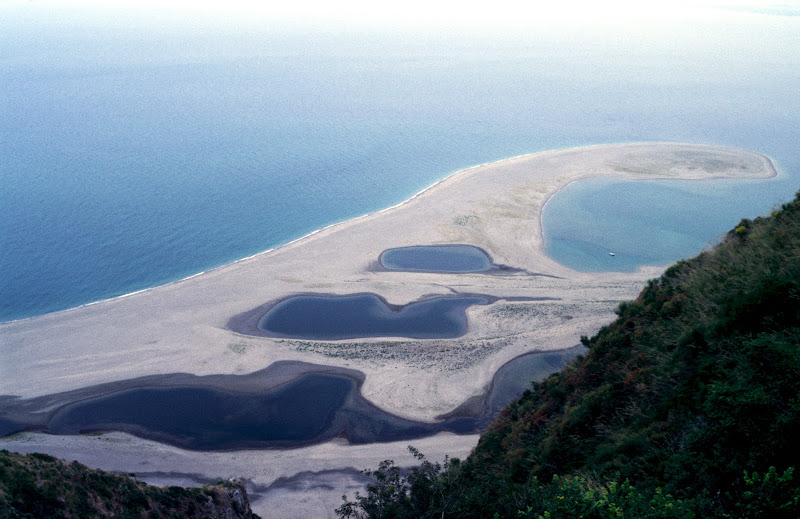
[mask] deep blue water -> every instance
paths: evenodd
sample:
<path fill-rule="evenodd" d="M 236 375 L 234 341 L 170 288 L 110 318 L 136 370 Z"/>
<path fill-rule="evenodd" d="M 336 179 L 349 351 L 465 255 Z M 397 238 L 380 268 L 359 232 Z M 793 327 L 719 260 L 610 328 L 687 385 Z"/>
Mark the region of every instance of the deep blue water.
<path fill-rule="evenodd" d="M 467 331 L 467 317 L 465 311 L 469 306 L 488 303 L 486 299 L 479 297 L 439 297 L 423 301 L 410 303 L 400 308 L 392 308 L 383 300 L 372 293 L 346 296 L 295 296 L 280 302 L 270 309 L 259 322 L 259 328 L 273 336 L 325 340 L 334 340 L 369 337 L 401 337 L 422 339 L 459 337 Z"/>
<path fill-rule="evenodd" d="M 413 246 L 389 249 L 381 253 L 379 260 L 382 266 L 388 269 L 397 270 L 428 271 L 437 272 L 461 273 L 485 271 L 492 268 L 491 258 L 480 248 L 469 245 L 445 245 L 441 246 Z"/>
<path fill-rule="evenodd" d="M 185 12 L 60 8 L 41 3 L 3 2 L 0 11 L 0 322 L 38 315 L 169 282 L 278 245 L 323 226 L 398 203 L 447 174 L 467 166 L 539 150 L 618 141 L 671 140 L 741 146 L 776 157 L 787 178 L 722 201 L 714 208 L 728 216 L 719 233 L 743 216 L 754 216 L 789 198 L 798 187 L 800 127 L 800 46 L 795 45 L 800 23 L 797 17 L 722 14 L 710 22 L 665 22 L 654 27 L 549 30 L 481 35 L 288 27 L 231 19 L 206 11 Z M 591 257 L 612 245 L 604 240 L 572 249 Z M 683 212 L 683 201 L 668 210 Z"/>
<path fill-rule="evenodd" d="M 354 380 L 346 376 L 308 373 L 275 392 L 244 394 L 201 387 L 141 387 L 75 402 L 57 411 L 46 426 L 46 431 L 53 434 L 78 434 L 84 432 L 116 430 L 128 432 L 142 437 L 194 450 L 226 450 L 248 448 L 291 448 L 327 441 L 338 436 L 346 436 L 349 442 L 356 444 L 418 438 L 431 435 L 444 430 L 459 433 L 475 433 L 479 422 L 475 419 L 455 419 L 439 424 L 417 422 L 392 415 L 371 405 L 360 396 Z"/>

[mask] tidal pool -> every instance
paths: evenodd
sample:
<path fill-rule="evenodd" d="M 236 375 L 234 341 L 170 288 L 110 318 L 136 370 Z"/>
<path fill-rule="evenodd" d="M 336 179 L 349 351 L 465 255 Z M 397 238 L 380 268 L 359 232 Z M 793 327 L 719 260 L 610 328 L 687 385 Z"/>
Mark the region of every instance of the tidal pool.
<path fill-rule="evenodd" d="M 13 421 L 2 418 L 0 418 L 0 437 L 7 436 L 23 430 L 26 428 L 25 424 L 21 424 Z"/>
<path fill-rule="evenodd" d="M 386 301 L 374 294 L 357 294 L 345 296 L 328 296 L 306 295 L 290 297 L 273 306 L 259 321 L 258 328 L 272 336 L 278 337 L 320 340 L 335 340 L 371 337 L 399 337 L 419 339 L 456 338 L 467 332 L 466 308 L 478 304 L 488 304 L 488 298 L 473 296 L 456 296 L 438 297 L 401 306 L 389 305 Z"/>
<path fill-rule="evenodd" d="M 531 389 L 531 381 L 542 381 L 548 376 L 559 371 L 567 364 L 580 355 L 585 354 L 588 350 L 585 346 L 579 345 L 568 349 L 549 352 L 536 352 L 523 355 L 509 361 L 498 370 L 493 379 L 492 388 L 487 398 L 485 413 L 492 418 L 513 400 L 523 394 L 525 390 Z"/>
<path fill-rule="evenodd" d="M 388 249 L 380 254 L 379 261 L 384 268 L 394 270 L 452 273 L 458 273 L 479 272 L 491 270 L 493 266 L 492 261 L 486 252 L 479 248 L 471 245 L 440 245 L 436 246 L 413 246 Z"/>
<path fill-rule="evenodd" d="M 580 344 L 571 348 L 555 351 L 533 352 L 522 355 L 507 362 L 495 373 L 488 391 L 481 395 L 473 396 L 453 410 L 436 418 L 451 424 L 458 419 L 471 424 L 476 431 L 481 431 L 490 425 L 500 411 L 526 391 L 532 388 L 532 382 L 542 381 L 548 376 L 561 370 L 578 356 L 586 353 L 588 349 Z"/>

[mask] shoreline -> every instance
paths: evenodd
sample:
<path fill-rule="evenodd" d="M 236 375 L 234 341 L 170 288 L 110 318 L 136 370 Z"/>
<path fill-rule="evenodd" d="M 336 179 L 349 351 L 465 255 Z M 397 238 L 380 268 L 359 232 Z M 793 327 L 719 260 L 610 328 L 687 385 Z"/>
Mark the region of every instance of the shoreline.
<path fill-rule="evenodd" d="M 8 340 L 0 348 L 12 370 L 0 382 L 0 393 L 28 398 L 116 380 L 168 372 L 168 366 L 177 363 L 187 372 L 199 375 L 251 372 L 278 360 L 292 360 L 354 368 L 368 373 L 365 396 L 382 408 L 411 419 L 431 419 L 476 392 L 502 362 L 528 351 L 568 347 L 565 323 L 543 322 L 541 331 L 513 315 L 534 312 L 532 305 L 551 310 L 572 305 L 578 314 L 569 327 L 573 336 L 591 332 L 615 306 L 607 302 L 632 297 L 644 278 L 660 268 L 645 268 L 633 273 L 585 273 L 570 270 L 544 255 L 541 215 L 551 196 L 577 179 L 611 175 L 633 179 L 656 178 L 770 178 L 777 173 L 768 157 L 742 150 L 702 145 L 666 143 L 628 143 L 539 152 L 474 166 L 453 173 L 394 206 L 328 226 L 276 247 L 174 282 L 55 313 L 0 324 L 0 331 Z M 338 340 L 333 344 L 305 344 L 232 330 L 228 322 L 241 314 L 264 311 L 267 306 L 295 294 L 337 294 L 374 293 L 392 307 L 402 307 L 414 301 L 453 294 L 476 294 L 508 300 L 498 307 L 467 309 L 469 327 L 464 336 L 451 340 L 426 339 L 422 342 L 399 338 Z M 494 263 L 538 276 L 499 276 L 488 273 L 437 273 L 370 269 L 387 248 L 432 244 L 467 244 L 484 250 Z M 433 390 L 442 376 L 453 386 L 456 377 L 470 379 L 464 388 L 434 389 L 439 394 L 430 407 L 414 404 L 417 392 L 403 385 L 404 403 L 397 405 L 397 394 L 378 385 L 402 384 L 400 373 L 410 370 Z M 377 341 L 398 345 L 399 357 L 377 343 L 378 351 L 368 345 Z M 77 373 L 59 366 L 82 358 Z M 703 160 L 713 164 L 717 170 L 703 170 Z M 423 348 L 430 359 L 418 358 Z M 530 303 L 513 303 L 524 297 Z M 34 385 L 31 376 L 44 382 Z M 598 302 L 590 308 L 583 301 Z M 467 357 L 457 357 L 461 348 Z"/>
<path fill-rule="evenodd" d="M 419 462 L 408 452 L 409 441 L 354 446 L 337 441 L 289 450 L 251 450 L 199 452 L 161 444 L 124 433 L 116 432 L 100 435 L 74 437 L 69 443 L 62 437 L 38 433 L 22 433 L 13 441 L 5 442 L 2 448 L 25 454 L 36 452 L 47 453 L 66 460 L 75 460 L 90 467 L 125 474 L 133 474 L 138 480 L 159 486 L 201 486 L 207 481 L 214 482 L 234 478 L 245 483 L 253 510 L 263 517 L 334 517 L 333 510 L 342 503 L 342 495 L 362 491 L 366 480 L 361 470 L 374 470 L 382 460 L 391 458 L 400 466 L 411 466 Z M 477 442 L 478 435 L 456 435 L 449 433 L 440 433 L 434 436 L 417 440 L 412 443 L 431 460 L 441 462 L 445 456 L 465 458 Z M 300 484 L 286 485 L 292 481 Z"/>
<path fill-rule="evenodd" d="M 380 215 L 408 204 L 456 176 L 464 174 L 477 169 L 518 159 L 522 159 L 567 151 L 587 150 L 617 145 L 624 146 L 672 144 L 683 144 L 678 142 L 665 141 L 649 142 L 636 142 L 595 144 L 572 148 L 561 148 L 528 153 L 473 165 L 450 173 L 402 201 L 388 207 L 335 222 L 311 231 L 301 236 L 247 256 L 215 266 L 181 278 L 118 295 L 47 313 L 0 322 L 0 326 L 73 311 L 107 302 L 111 302 L 144 293 L 164 287 L 185 282 L 197 277 L 234 266 L 239 263 L 244 262 L 299 244 L 305 240 L 313 238 L 316 234 L 331 230 L 340 225 L 355 223 L 359 220 Z M 589 174 L 575 178 L 548 194 L 541 207 L 539 218 L 539 231 L 544 238 L 544 229 L 542 225 L 542 214 L 553 195 L 570 185 L 584 179 L 610 175 L 598 175 Z M 768 179 L 777 177 L 779 174 L 774 162 L 769 156 L 756 152 L 746 151 L 763 158 L 771 170 L 771 175 L 756 179 Z M 727 176 L 709 176 L 701 180 L 737 180 Z M 722 147 L 708 144 L 692 144 L 692 146 L 714 149 Z M 433 271 L 419 271 L 386 269 L 387 271 L 437 273 Z M 646 178 L 628 178 L 621 175 L 618 177 L 628 180 L 649 180 Z M 674 179 L 678 180 L 694 180 L 692 179 Z M 530 275 L 541 275 L 534 273 Z"/>
<path fill-rule="evenodd" d="M 317 234 L 346 223 L 353 222 L 360 219 L 372 217 L 402 206 L 412 201 L 419 196 L 443 183 L 451 177 L 473 169 L 505 161 L 514 158 L 524 157 L 558 150 L 545 150 L 547 151 L 535 152 L 479 164 L 455 171 L 417 192 L 410 197 L 398 203 L 388 207 L 335 222 L 311 231 L 299 237 L 253 254 L 209 268 L 193 274 L 161 284 L 140 289 L 119 295 L 93 301 L 72 307 L 27 317 L 0 322 L 0 326 L 68 312 L 103 303 L 110 302 L 143 293 L 163 287 L 184 282 L 205 274 L 213 273 L 218 270 L 233 266 L 239 263 L 248 261 L 293 245 L 310 238 Z"/>

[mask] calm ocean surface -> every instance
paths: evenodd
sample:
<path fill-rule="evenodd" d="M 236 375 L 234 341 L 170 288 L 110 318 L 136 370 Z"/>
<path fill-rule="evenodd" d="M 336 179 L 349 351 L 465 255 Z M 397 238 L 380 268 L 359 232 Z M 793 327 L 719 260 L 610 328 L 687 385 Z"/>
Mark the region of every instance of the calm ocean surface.
<path fill-rule="evenodd" d="M 800 44 L 800 18 L 723 13 L 713 22 L 683 22 L 636 29 L 533 31 L 529 34 L 459 35 L 365 32 L 281 27 L 198 14 L 112 10 L 66 10 L 34 4 L 3 3 L 0 12 L 0 322 L 39 315 L 162 284 L 274 247 L 321 227 L 398 203 L 451 172 L 468 166 L 534 151 L 620 141 L 671 140 L 740 146 L 773 156 L 784 176 L 770 182 L 636 184 L 609 181 L 578 183 L 551 201 L 546 216 L 547 252 L 561 262 L 583 270 L 630 269 L 641 263 L 665 264 L 697 252 L 745 216 L 755 216 L 790 198 L 800 185 Z"/>

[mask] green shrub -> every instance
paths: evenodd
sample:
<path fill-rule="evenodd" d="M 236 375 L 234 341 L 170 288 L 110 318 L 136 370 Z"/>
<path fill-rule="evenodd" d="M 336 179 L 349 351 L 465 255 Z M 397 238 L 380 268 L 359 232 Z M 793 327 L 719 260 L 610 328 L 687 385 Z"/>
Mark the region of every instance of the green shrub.
<path fill-rule="evenodd" d="M 422 517 L 432 509 L 449 517 L 555 517 L 715 518 L 800 517 L 800 487 L 794 480 L 794 467 L 800 466 L 796 439 L 800 437 L 800 196 L 768 217 L 742 221 L 717 248 L 668 268 L 661 277 L 648 283 L 636 300 L 618 305 L 616 320 L 591 337 L 579 338 L 590 351 L 570 366 L 539 383 L 502 411 L 465 462 L 432 471 L 420 470 L 409 475 L 423 478 L 412 485 L 406 474 L 392 465 L 382 465 L 374 475 L 381 481 L 340 511 L 343 517 Z M 392 516 L 364 505 L 375 502 L 390 504 Z M 447 492 L 457 492 L 457 505 L 451 507 Z M 446 490 L 444 481 L 459 481 L 454 490 Z M 437 496 L 434 506 L 424 508 L 431 496 Z"/>

